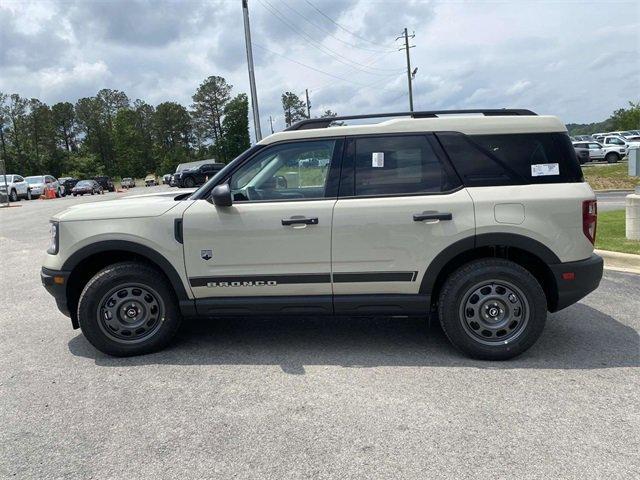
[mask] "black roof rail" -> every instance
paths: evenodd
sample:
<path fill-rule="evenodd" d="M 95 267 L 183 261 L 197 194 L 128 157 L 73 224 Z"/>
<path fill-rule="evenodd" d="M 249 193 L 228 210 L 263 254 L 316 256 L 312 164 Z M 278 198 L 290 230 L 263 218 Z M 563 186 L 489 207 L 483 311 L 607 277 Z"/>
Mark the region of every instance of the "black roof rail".
<path fill-rule="evenodd" d="M 353 115 L 329 117 L 306 119 L 298 122 L 285 129 L 285 131 L 302 130 L 316 128 L 328 128 L 333 122 L 345 120 L 351 120 L 372 118 L 395 117 L 430 118 L 434 118 L 440 115 L 473 114 L 482 114 L 485 116 L 501 116 L 538 115 L 534 112 L 526 109 L 468 109 L 466 110 L 442 110 L 424 111 L 404 112 L 384 113 L 357 115 Z"/>

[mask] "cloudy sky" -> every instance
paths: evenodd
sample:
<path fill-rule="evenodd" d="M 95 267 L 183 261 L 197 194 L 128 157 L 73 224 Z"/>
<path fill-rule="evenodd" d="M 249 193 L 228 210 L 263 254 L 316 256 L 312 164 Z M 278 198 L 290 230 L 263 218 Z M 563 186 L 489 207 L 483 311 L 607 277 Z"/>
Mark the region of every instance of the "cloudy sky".
<path fill-rule="evenodd" d="M 415 109 L 522 107 L 560 116 L 567 122 L 598 122 L 630 100 L 640 101 L 640 1 L 591 2 L 526 0 L 500 1 L 249 0 L 259 101 L 263 132 L 268 131 L 268 115 L 274 116 L 276 130 L 283 126 L 279 95 L 287 90 L 302 94 L 309 88 L 313 114 L 328 108 L 342 114 L 408 110 L 405 57 L 396 38 L 406 26 L 414 35 L 411 64 L 419 69 L 414 83 Z M 158 1 L 57 1 L 0 0 L 0 91 L 34 97 L 50 103 L 93 95 L 101 88 L 123 89 L 131 99 L 140 98 L 154 104 L 172 99 L 188 106 L 199 83 L 209 75 L 222 75 L 234 86 L 234 93 L 249 91 L 240 0 Z"/>

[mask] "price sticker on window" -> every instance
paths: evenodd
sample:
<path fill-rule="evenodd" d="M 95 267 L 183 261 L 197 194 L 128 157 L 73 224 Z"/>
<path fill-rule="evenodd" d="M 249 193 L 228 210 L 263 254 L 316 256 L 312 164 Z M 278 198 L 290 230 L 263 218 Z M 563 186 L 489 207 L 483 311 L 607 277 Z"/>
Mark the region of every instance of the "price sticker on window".
<path fill-rule="evenodd" d="M 546 176 L 555 176 L 560 174 L 559 165 L 558 163 L 551 163 L 547 164 L 537 164 L 531 165 L 531 174 L 533 177 Z"/>
<path fill-rule="evenodd" d="M 384 152 L 372 152 L 372 167 L 375 168 L 383 168 L 384 166 Z"/>

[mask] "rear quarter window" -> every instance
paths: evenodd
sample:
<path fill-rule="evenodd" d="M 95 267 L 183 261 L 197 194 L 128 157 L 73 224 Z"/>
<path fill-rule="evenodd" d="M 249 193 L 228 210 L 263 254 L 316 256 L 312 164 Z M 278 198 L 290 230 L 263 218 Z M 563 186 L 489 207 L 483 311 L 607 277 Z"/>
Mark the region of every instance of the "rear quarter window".
<path fill-rule="evenodd" d="M 583 175 L 574 148 L 567 134 L 557 133 L 507 134 L 481 135 L 466 135 L 456 132 L 445 132 L 436 134 L 461 178 L 466 186 L 486 186 L 583 182 Z"/>

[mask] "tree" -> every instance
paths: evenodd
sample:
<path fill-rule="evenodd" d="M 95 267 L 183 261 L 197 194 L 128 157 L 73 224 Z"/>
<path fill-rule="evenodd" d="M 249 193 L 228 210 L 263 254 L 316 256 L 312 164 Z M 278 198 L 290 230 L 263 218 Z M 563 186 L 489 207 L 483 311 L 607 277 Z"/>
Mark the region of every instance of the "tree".
<path fill-rule="evenodd" d="M 611 119 L 613 124 L 614 130 L 631 130 L 640 129 L 640 101 L 636 103 L 629 101 L 629 108 L 622 108 L 617 110 L 612 114 Z"/>
<path fill-rule="evenodd" d="M 154 126 L 159 154 L 160 166 L 161 170 L 166 172 L 175 170 L 177 165 L 188 160 L 190 153 L 190 148 L 189 143 L 191 132 L 191 119 L 188 112 L 185 107 L 174 102 L 165 102 L 158 105 L 154 118 Z"/>
<path fill-rule="evenodd" d="M 290 126 L 297 121 L 307 118 L 306 113 L 306 105 L 295 93 L 289 92 L 282 93 L 281 99 L 284 112 L 286 126 Z"/>
<path fill-rule="evenodd" d="M 114 148 L 117 160 L 117 170 L 121 176 L 142 177 L 152 170 L 147 167 L 153 164 L 152 158 L 149 158 L 150 151 L 148 150 L 145 136 L 138 126 L 139 122 L 139 113 L 133 110 L 127 109 L 122 109 L 116 113 L 114 121 Z"/>
<path fill-rule="evenodd" d="M 224 156 L 223 133 L 222 118 L 224 114 L 224 109 L 230 98 L 230 93 L 233 86 L 228 84 L 224 78 L 219 76 L 210 76 L 200 85 L 192 98 L 194 102 L 192 106 L 193 111 L 192 114 L 203 138 L 209 140 L 213 143 L 214 149 L 220 155 Z"/>
<path fill-rule="evenodd" d="M 229 156 L 225 160 L 233 159 L 239 155 L 250 147 L 248 112 L 248 99 L 245 93 L 239 94 L 225 106 L 225 116 L 222 125 L 225 137 L 225 153 Z"/>
<path fill-rule="evenodd" d="M 60 145 L 64 147 L 67 152 L 77 151 L 76 132 L 77 128 L 74 107 L 70 102 L 61 102 L 53 105 L 52 107 L 53 123 Z"/>

